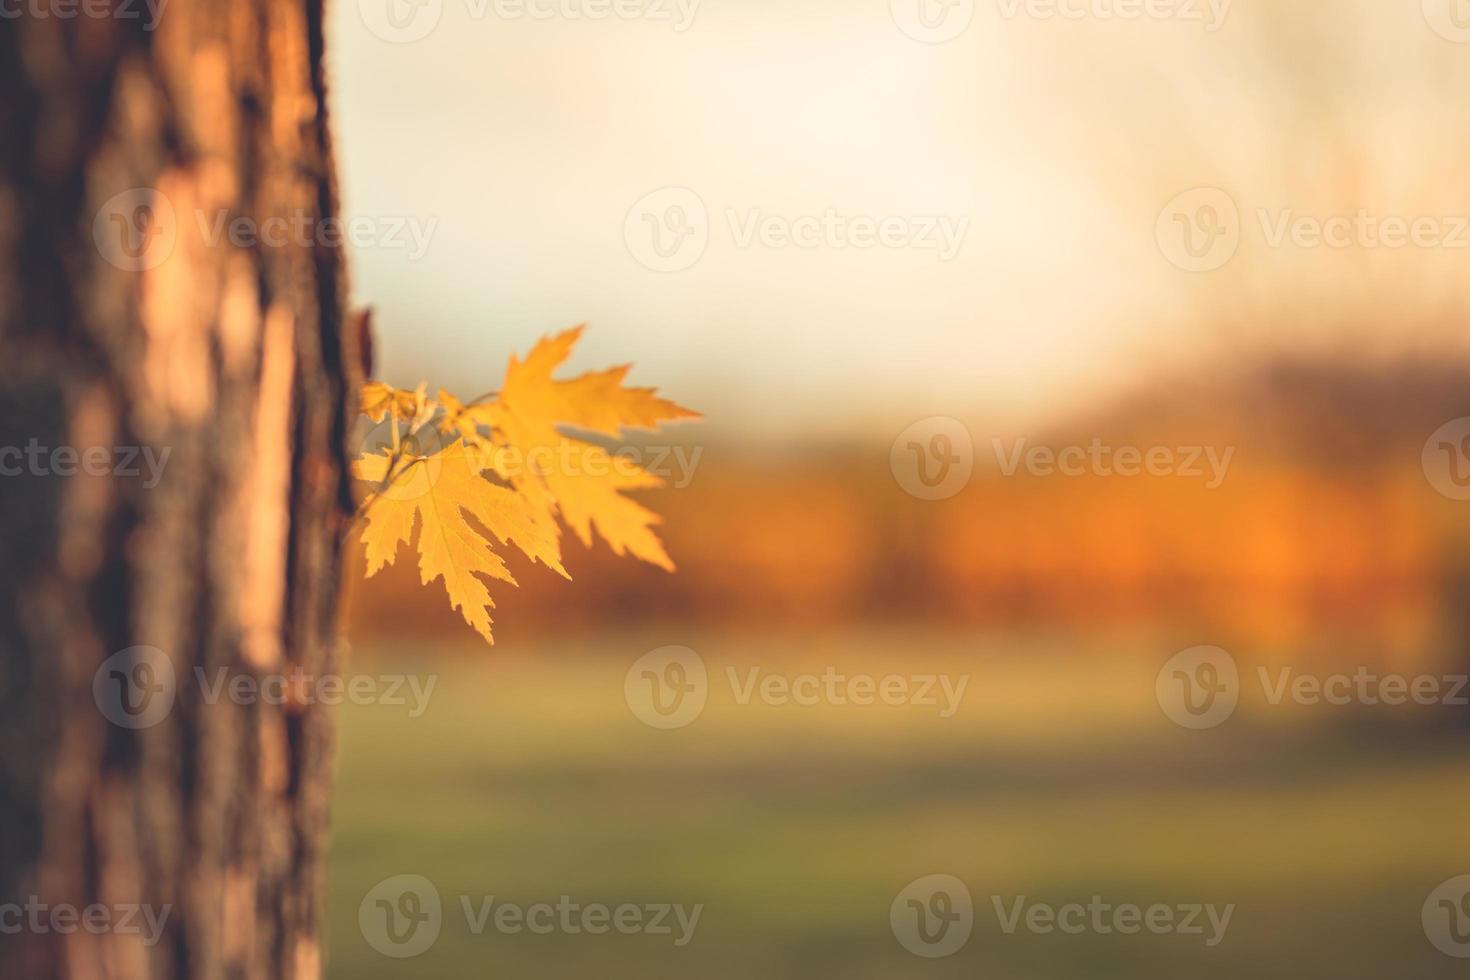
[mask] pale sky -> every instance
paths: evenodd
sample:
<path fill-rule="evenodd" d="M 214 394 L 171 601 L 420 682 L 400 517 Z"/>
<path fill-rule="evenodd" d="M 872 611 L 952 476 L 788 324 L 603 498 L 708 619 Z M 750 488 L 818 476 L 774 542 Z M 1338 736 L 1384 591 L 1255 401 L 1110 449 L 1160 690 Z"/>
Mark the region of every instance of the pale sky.
<path fill-rule="evenodd" d="M 591 322 L 576 368 L 635 361 L 634 377 L 705 411 L 719 431 L 802 436 L 896 431 L 935 413 L 1031 426 L 1166 366 L 1207 362 L 1212 346 L 1280 342 L 1335 331 L 1335 310 L 1431 321 L 1464 304 L 1470 249 L 1270 246 L 1268 232 L 1282 216 L 1470 214 L 1463 167 L 1469 130 L 1470 47 L 1415 0 L 1215 0 L 1177 0 L 1177 17 L 1121 20 L 1117 0 L 1061 0 L 1082 19 L 1047 18 L 1042 0 L 700 0 L 600 0 L 630 15 L 591 19 L 579 0 L 395 0 L 338 0 L 331 26 L 334 107 L 347 213 L 376 221 L 389 242 L 395 218 L 413 221 L 427 236 L 421 257 L 410 244 L 360 246 L 353 254 L 354 298 L 378 307 L 380 375 L 475 393 L 495 387 L 508 354 L 574 322 Z M 1240 210 L 1240 248 L 1222 269 L 1185 272 L 1164 255 L 1155 225 L 1174 195 L 1198 186 L 1223 188 Z M 693 200 L 693 238 L 661 225 L 671 259 L 651 250 L 656 223 Z M 781 236 L 809 234 L 808 247 L 784 244 Z M 883 221 L 889 244 L 865 241 Z M 1396 323 L 1395 339 L 1418 329 Z"/>

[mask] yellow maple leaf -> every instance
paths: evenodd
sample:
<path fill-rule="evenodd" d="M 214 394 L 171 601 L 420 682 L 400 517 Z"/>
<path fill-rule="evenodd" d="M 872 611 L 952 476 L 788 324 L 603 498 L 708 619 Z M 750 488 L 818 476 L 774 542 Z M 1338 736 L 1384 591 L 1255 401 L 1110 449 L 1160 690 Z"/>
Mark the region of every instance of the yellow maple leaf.
<path fill-rule="evenodd" d="M 421 403 L 422 394 L 395 388 L 382 382 L 373 381 L 363 384 L 360 395 L 360 411 L 374 422 L 379 423 L 391 414 L 396 419 L 406 420 L 414 418 Z"/>
<path fill-rule="evenodd" d="M 654 428 L 666 421 L 700 417 L 647 389 L 624 387 L 627 365 L 558 382 L 551 375 L 565 361 L 583 329 L 578 327 L 538 343 L 523 363 L 512 356 L 502 392 L 465 404 L 443 389 L 431 400 L 422 384 L 414 393 L 372 381 L 361 392 L 361 411 L 376 423 L 388 420 L 392 446 L 366 451 L 354 462 L 354 475 L 373 486 L 362 506 L 366 522 L 362 535 L 369 577 L 394 561 L 400 546 L 411 543 L 416 529 L 422 583 L 443 579 L 453 607 L 490 643 L 493 605 L 485 578 L 516 583 L 489 539 L 470 523 L 471 518 L 503 544 L 511 544 L 570 579 L 561 562 L 559 516 L 587 547 L 592 544 L 594 527 L 618 555 L 628 553 L 671 571 L 674 565 L 653 530 L 659 519 L 622 492 L 662 486 L 663 480 L 602 446 L 561 433 L 561 424 L 618 438 L 625 428 Z"/>
<path fill-rule="evenodd" d="M 523 362 L 512 356 L 504 384 L 495 403 L 471 411 L 475 418 L 503 434 L 503 443 L 496 446 L 495 458 L 512 462 L 494 466 L 537 507 L 549 514 L 557 513 L 584 545 L 591 547 L 594 527 L 617 555 L 628 553 L 672 572 L 674 565 L 653 529 L 660 518 L 622 493 L 626 490 L 662 487 L 664 481 L 597 445 L 565 436 L 557 426 L 568 425 L 616 437 L 626 428 L 655 428 L 665 421 L 700 418 L 698 414 L 656 395 L 654 389 L 623 387 L 628 365 L 565 380 L 553 380 L 552 373 L 566 360 L 584 328 L 580 326 L 539 342 Z"/>
<path fill-rule="evenodd" d="M 437 401 L 444 411 L 438 422 L 439 430 L 445 434 L 456 435 L 472 447 L 482 448 L 492 444 L 481 429 L 491 424 L 484 406 L 476 405 L 465 406 L 461 401 L 444 389 L 439 389 Z M 493 463 L 495 458 L 490 454 L 489 459 Z"/>
<path fill-rule="evenodd" d="M 515 584 L 515 580 L 488 539 L 465 519 L 466 512 L 503 543 L 512 543 L 534 560 L 539 560 L 564 576 L 557 537 L 523 496 L 486 478 L 479 455 L 461 441 L 430 455 L 404 460 L 389 453 L 363 455 L 353 464 L 357 477 L 382 487 L 368 502 L 363 536 L 370 577 L 395 559 L 399 546 L 408 543 L 417 522 L 420 577 L 424 585 L 442 577 L 453 608 L 459 609 L 466 622 L 493 645 L 489 610 L 495 606 L 481 575 Z"/>

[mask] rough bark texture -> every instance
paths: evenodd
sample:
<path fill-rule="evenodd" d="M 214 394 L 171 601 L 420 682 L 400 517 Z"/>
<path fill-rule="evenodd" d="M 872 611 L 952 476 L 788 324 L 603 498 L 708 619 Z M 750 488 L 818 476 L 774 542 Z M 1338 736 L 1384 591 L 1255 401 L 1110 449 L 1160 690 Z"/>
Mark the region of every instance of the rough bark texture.
<path fill-rule="evenodd" d="M 298 232 L 283 246 L 212 240 L 220 217 L 312 223 L 334 215 L 335 191 L 325 117 L 320 0 L 170 0 L 155 25 L 140 2 L 117 7 L 114 16 L 36 14 L 0 21 L 0 463 L 0 914 L 0 975 L 29 978 L 285 978 L 320 974 L 324 854 L 332 737 L 329 709 L 288 693 L 285 704 L 207 698 L 217 678 L 327 672 L 334 666 L 340 531 L 350 503 L 344 463 L 346 393 L 356 384 L 357 343 L 344 332 L 341 250 L 310 245 Z M 108 473 L 67 475 L 66 456 L 45 455 L 40 466 L 5 450 L 142 446 L 167 459 L 156 486 L 115 453 Z M 18 922 L 7 906 L 106 906 L 112 925 L 98 931 L 41 914 Z M 173 700 L 162 718 L 136 729 L 110 719 L 106 698 L 112 684 L 136 706 Z M 134 904 L 167 916 L 159 939 L 117 926 Z M 114 654 L 140 645 L 162 651 L 176 680 L 165 692 L 156 653 Z"/>

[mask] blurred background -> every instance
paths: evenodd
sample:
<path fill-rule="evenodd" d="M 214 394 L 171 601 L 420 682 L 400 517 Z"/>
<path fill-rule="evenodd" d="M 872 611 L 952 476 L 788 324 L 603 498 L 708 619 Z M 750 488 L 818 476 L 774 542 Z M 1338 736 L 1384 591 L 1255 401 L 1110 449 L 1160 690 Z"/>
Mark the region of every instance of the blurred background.
<path fill-rule="evenodd" d="M 331 967 L 334 977 L 509 975 L 636 977 L 1448 977 L 1464 969 L 1432 935 L 1470 955 L 1470 903 L 1434 927 L 1431 891 L 1470 869 L 1470 708 L 1452 703 L 1274 703 L 1264 676 L 1458 678 L 1470 670 L 1470 362 L 1467 345 L 1470 16 L 1456 1 L 1248 0 L 1144 4 L 795 0 L 634 1 L 599 19 L 575 2 L 343 0 L 330 26 L 337 132 L 348 215 L 414 218 L 433 231 L 420 251 L 376 246 L 354 252 L 354 299 L 377 310 L 377 377 L 470 395 L 496 388 L 508 359 L 547 333 L 590 322 L 570 370 L 635 361 L 632 378 L 706 414 L 705 422 L 630 437 L 664 465 L 670 486 L 641 498 L 662 516 L 675 575 L 566 540 L 570 582 L 512 562 L 522 588 L 496 591 L 496 646 L 488 651 L 408 561 L 349 587 L 354 672 L 410 671 L 439 678 L 422 717 L 378 704 L 344 708 L 335 822 Z M 461 894 L 514 902 L 703 903 L 697 936 L 681 949 L 659 936 L 475 933 L 457 912 Z M 1004 932 L 991 898 L 1063 905 L 1099 895 L 1115 903 L 1236 905 L 1227 936 L 1213 947 L 1189 935 Z M 950 717 L 923 705 L 741 703 L 728 674 L 967 676 L 964 700 Z M 359 929 L 359 900 L 383 879 L 406 872 L 431 878 L 447 905 L 440 939 L 412 961 L 381 956 Z M 707 707 L 686 727 L 659 731 L 631 711 L 624 680 L 639 657 L 670 644 L 690 648 L 709 670 Z M 889 910 L 911 881 L 952 874 L 973 894 L 974 936 L 944 959 L 913 955 Z M 1163 691 L 1171 656 L 1207 644 L 1238 665 L 1237 710 L 1207 728 L 1180 724 Z M 1094 446 L 1173 452 L 1168 473 L 1014 466 L 1016 448 Z M 801 245 L 759 231 L 832 215 L 844 223 Z M 863 245 L 855 224 L 890 220 L 901 234 Z M 949 460 L 960 474 L 938 489 L 925 474 Z"/>

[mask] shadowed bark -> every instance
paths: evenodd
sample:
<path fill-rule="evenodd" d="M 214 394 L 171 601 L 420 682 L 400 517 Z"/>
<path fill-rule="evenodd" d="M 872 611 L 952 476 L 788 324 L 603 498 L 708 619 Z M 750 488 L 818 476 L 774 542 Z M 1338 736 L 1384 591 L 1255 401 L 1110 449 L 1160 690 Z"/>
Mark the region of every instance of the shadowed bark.
<path fill-rule="evenodd" d="M 285 704 L 213 695 L 219 678 L 317 675 L 334 667 L 341 530 L 351 508 L 344 458 L 347 394 L 358 384 L 358 342 L 345 331 L 342 250 L 321 245 L 311 230 L 337 208 L 324 105 L 321 0 L 169 0 L 155 24 L 144 4 L 115 5 L 110 16 L 33 12 L 0 23 L 0 401 L 0 878 L 0 974 L 29 978 L 269 978 L 318 976 L 332 730 L 329 710 L 286 691 Z M 270 244 L 223 229 L 278 230 L 288 223 Z M 79 919 L 60 918 L 39 908 L 75 907 Z"/>

